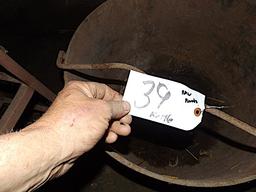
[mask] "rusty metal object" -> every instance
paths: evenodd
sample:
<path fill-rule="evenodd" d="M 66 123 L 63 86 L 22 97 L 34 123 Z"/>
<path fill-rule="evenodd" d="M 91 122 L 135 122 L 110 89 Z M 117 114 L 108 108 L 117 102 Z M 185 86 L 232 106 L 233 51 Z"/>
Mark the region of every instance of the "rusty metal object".
<path fill-rule="evenodd" d="M 20 81 L 3 72 L 0 72 L 0 80 L 2 80 L 15 83 L 22 83 Z"/>
<path fill-rule="evenodd" d="M 0 65 L 4 67 L 8 71 L 12 73 L 15 77 L 19 78 L 19 80 L 3 72 L 0 72 L 0 80 L 6 81 L 14 83 L 21 84 L 17 92 L 12 100 L 9 105 L 7 109 L 2 116 L 0 120 L 0 134 L 5 134 L 11 132 L 22 114 L 33 95 L 35 89 L 37 91 L 51 101 L 57 96 L 52 92 L 45 86 L 33 76 L 24 69 L 19 65 L 11 58 L 7 55 L 3 48 L 0 48 Z M 45 110 L 45 108 L 37 106 L 39 110 Z"/>
<path fill-rule="evenodd" d="M 20 86 L 18 90 L 13 99 L 8 102 L 9 103 L 8 107 L 4 113 L 1 117 L 0 122 L 0 135 L 8 133 L 13 131 L 13 129 L 26 107 L 33 95 L 34 91 L 33 89 L 27 86 L 18 80 L 7 74 L 3 72 L 0 72 L 0 80 L 18 84 L 20 84 Z"/>
<path fill-rule="evenodd" d="M 256 128 L 236 118 L 218 109 L 211 109 L 213 108 L 207 109 L 207 107 L 205 111 L 209 113 L 226 121 L 230 123 L 238 128 L 240 128 L 240 129 L 245 131 L 250 134 L 256 136 Z"/>
<path fill-rule="evenodd" d="M 141 70 L 136 67 L 127 64 L 121 63 L 114 63 L 94 64 L 64 64 L 57 62 L 57 66 L 62 69 L 66 69 L 79 70 L 79 69 L 86 70 L 84 69 L 91 70 L 109 70 L 113 69 L 132 70 L 143 73 L 145 72 Z M 210 108 L 207 104 L 206 107 L 205 111 L 213 115 L 222 119 L 240 129 L 252 135 L 256 136 L 256 128 L 224 112 L 219 110 L 218 108 L 222 108 L 223 106 L 218 107 L 210 106 Z M 198 117 L 201 113 L 201 109 L 197 107 L 194 111 L 194 115 Z"/>
<path fill-rule="evenodd" d="M 256 17 L 255 13 L 256 5 L 250 1 L 220 1 L 200 0 L 196 1 L 154 0 L 129 0 L 108 0 L 84 20 L 74 35 L 65 56 L 64 64 L 101 63 L 128 63 L 148 73 L 181 82 L 201 92 L 210 97 L 217 98 L 216 102 L 208 100 L 210 105 L 216 105 L 221 101 L 223 105 L 235 106 L 224 110 L 230 114 L 252 125 L 256 125 L 256 113 L 255 109 L 256 97 L 256 57 Z M 256 141 L 254 137 L 206 114 L 203 123 L 192 132 L 182 132 L 135 118 L 132 125 L 133 129 L 132 135 L 128 138 L 121 139 L 118 143 L 112 146 L 108 153 L 116 160 L 136 171 L 154 178 L 171 183 L 190 186 L 212 187 L 233 185 L 256 179 Z M 127 71 L 116 69 L 106 71 L 77 70 L 87 75 L 89 81 L 91 77 L 120 80 L 124 81 L 128 75 Z M 65 81 L 82 78 L 69 72 L 64 72 Z M 122 86 L 116 85 L 115 90 L 122 90 Z"/>
<path fill-rule="evenodd" d="M 11 132 L 18 120 L 22 114 L 24 110 L 31 98 L 34 92 L 34 90 L 26 85 L 25 84 L 21 84 L 15 96 L 12 101 L 3 115 L 0 120 L 0 126 L 1 126 L 0 130 L 0 134 L 5 134 Z"/>
<path fill-rule="evenodd" d="M 40 104 L 36 104 L 33 106 L 33 110 L 39 112 L 46 112 L 49 107 L 49 106 L 44 105 Z M 10 105 L 10 104 L 12 101 L 12 99 L 8 97 L 0 97 L 0 106 L 3 105 Z"/>
<path fill-rule="evenodd" d="M 18 64 L 11 58 L 2 50 L 0 48 L 0 65 L 4 67 L 7 70 L 18 78 L 27 85 L 35 90 L 43 96 L 52 102 L 55 98 L 57 96 L 44 85 L 38 80 L 23 68 Z"/>

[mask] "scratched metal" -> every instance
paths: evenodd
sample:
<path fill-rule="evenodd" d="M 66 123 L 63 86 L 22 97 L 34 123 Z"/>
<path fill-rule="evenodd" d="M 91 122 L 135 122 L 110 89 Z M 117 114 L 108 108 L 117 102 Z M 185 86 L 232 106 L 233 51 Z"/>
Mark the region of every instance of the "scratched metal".
<path fill-rule="evenodd" d="M 139 0 L 108 0 L 99 7 L 87 18 L 83 21 L 71 40 L 66 56 L 65 63 L 92 63 L 119 62 L 131 64 L 144 70 L 150 74 L 172 79 L 183 83 L 207 95 L 207 104 L 220 105 L 229 105 L 233 107 L 224 110 L 229 113 L 252 125 L 256 125 L 256 112 L 255 108 L 256 96 L 256 2 L 251 0 L 240 0 L 235 1 L 229 0 L 186 0 Z M 135 119 L 132 126 L 133 133 L 130 137 L 122 139 L 112 147 L 120 152 L 121 156 L 142 167 L 155 173 L 164 175 L 168 182 L 192 186 L 212 187 L 232 185 L 245 182 L 256 178 L 256 142 L 255 138 L 216 118 L 206 114 L 203 123 L 192 132 L 183 132 L 143 120 Z M 111 79 L 126 80 L 128 73 L 124 70 L 107 70 L 101 71 L 79 71 L 93 77 L 101 77 L 105 79 Z M 66 71 L 65 76 L 67 81 L 75 77 Z M 121 90 L 120 86 L 113 87 Z M 94 78 L 87 77 L 89 79 L 98 80 Z M 143 170 L 139 172 L 146 174 Z"/>

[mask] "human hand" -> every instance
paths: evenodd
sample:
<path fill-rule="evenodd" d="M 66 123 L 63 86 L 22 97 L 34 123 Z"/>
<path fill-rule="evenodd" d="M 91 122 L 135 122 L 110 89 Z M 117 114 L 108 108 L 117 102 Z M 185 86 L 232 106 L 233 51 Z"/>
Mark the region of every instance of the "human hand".
<path fill-rule="evenodd" d="M 122 101 L 122 96 L 104 84 L 74 81 L 67 84 L 63 90 L 59 94 L 47 112 L 37 121 L 18 132 L 2 135 L 0 138 L 0 150 L 1 154 L 0 163 L 0 175 L 1 183 L 0 191 L 30 191 L 37 188 L 50 179 L 62 175 L 73 166 L 75 159 L 95 146 L 98 141 L 107 133 L 106 142 L 111 143 L 115 142 L 119 135 L 127 135 L 131 132 L 130 124 L 132 120 L 129 114 L 130 106 L 127 102 Z"/>
<path fill-rule="evenodd" d="M 112 143 L 116 141 L 119 135 L 125 136 L 129 134 L 131 130 L 130 125 L 132 119 L 130 115 L 126 115 L 130 112 L 130 106 L 128 102 L 124 102 L 121 95 L 106 85 L 92 82 L 86 82 L 72 81 L 67 84 L 64 89 L 60 92 L 52 105 L 49 109 L 37 123 L 50 124 L 52 128 L 58 133 L 66 144 L 66 151 L 69 147 L 69 151 L 76 156 L 78 156 L 94 147 L 99 140 L 103 137 L 107 130 L 106 143 Z"/>

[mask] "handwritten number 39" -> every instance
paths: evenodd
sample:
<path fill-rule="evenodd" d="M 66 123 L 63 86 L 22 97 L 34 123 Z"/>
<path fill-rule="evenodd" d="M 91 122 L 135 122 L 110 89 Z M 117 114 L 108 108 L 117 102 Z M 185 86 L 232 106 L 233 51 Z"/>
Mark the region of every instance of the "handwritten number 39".
<path fill-rule="evenodd" d="M 159 83 L 157 87 L 157 92 L 158 96 L 162 99 L 158 106 L 158 110 L 164 102 L 170 98 L 171 94 L 166 85 L 162 83 Z M 141 105 L 138 105 L 136 101 L 134 101 L 134 106 L 137 108 L 143 108 L 147 107 L 150 103 L 150 99 L 149 95 L 151 94 L 155 87 L 155 85 L 154 81 L 143 81 L 143 83 L 144 85 L 151 84 L 151 86 L 149 90 L 145 93 L 144 94 L 144 95 L 146 99 L 146 100 L 145 104 Z M 160 94 L 160 90 L 161 88 L 165 88 L 167 91 L 165 95 L 164 96 Z"/>

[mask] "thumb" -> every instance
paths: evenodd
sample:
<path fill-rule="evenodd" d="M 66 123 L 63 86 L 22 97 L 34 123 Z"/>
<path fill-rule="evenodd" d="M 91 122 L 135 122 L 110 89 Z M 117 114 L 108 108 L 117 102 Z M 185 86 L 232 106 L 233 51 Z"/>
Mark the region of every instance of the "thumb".
<path fill-rule="evenodd" d="M 126 115 L 130 112 L 130 104 L 128 102 L 124 101 L 109 101 L 108 103 L 111 109 L 111 118 L 114 119 L 118 119 Z"/>

